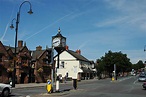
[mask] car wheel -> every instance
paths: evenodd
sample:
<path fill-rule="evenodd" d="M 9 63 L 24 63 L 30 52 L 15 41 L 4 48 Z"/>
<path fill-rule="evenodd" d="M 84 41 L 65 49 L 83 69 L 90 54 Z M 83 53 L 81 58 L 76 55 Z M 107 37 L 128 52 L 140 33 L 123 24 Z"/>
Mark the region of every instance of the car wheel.
<path fill-rule="evenodd" d="M 9 90 L 8 89 L 4 89 L 2 93 L 2 97 L 8 97 L 9 95 Z"/>

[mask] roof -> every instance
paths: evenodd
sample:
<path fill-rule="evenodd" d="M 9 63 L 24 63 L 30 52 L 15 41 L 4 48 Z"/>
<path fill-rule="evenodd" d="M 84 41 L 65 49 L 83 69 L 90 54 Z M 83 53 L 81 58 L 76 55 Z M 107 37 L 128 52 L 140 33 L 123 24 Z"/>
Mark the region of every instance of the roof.
<path fill-rule="evenodd" d="M 5 50 L 11 49 L 14 54 L 15 50 L 15 47 L 5 46 L 5 45 L 3 46 L 7 49 Z M 17 53 L 22 50 L 25 46 L 21 46 L 23 47 L 16 47 L 16 53 Z"/>
<path fill-rule="evenodd" d="M 37 50 L 31 51 L 32 53 L 32 59 L 35 59 L 41 57 L 42 54 L 47 50 L 53 50 L 50 48 L 48 48 L 44 50 Z"/>
<path fill-rule="evenodd" d="M 80 60 L 90 62 L 90 61 L 80 54 L 77 53 L 77 52 L 70 50 L 66 50 L 66 51 L 76 58 L 78 59 L 76 60 Z"/>
<path fill-rule="evenodd" d="M 45 50 L 34 50 L 36 51 L 32 51 L 32 59 L 36 59 L 36 58 L 40 57 Z"/>

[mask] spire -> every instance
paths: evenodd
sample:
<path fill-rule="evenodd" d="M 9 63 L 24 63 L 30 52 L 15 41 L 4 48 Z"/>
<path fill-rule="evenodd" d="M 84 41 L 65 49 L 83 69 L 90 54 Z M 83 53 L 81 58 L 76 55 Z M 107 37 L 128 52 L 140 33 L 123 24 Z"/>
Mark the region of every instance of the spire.
<path fill-rule="evenodd" d="M 59 35 L 61 31 L 59 26 L 58 33 Z"/>
<path fill-rule="evenodd" d="M 58 33 L 56 36 L 58 37 L 62 37 L 61 32 L 60 34 L 61 31 L 59 26 Z"/>

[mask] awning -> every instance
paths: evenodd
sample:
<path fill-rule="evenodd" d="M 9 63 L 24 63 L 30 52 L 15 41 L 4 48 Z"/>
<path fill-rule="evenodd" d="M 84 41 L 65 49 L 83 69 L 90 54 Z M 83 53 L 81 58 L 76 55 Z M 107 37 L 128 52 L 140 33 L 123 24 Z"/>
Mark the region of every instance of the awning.
<path fill-rule="evenodd" d="M 91 73 L 93 71 L 88 68 L 84 67 L 83 67 L 80 69 L 84 72 L 82 73 Z"/>

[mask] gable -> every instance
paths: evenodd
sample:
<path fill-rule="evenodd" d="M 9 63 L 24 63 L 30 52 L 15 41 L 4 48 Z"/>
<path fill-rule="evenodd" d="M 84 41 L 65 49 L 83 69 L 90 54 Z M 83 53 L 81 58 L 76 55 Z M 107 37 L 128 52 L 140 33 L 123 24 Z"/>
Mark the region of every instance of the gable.
<path fill-rule="evenodd" d="M 0 54 L 2 54 L 7 55 L 8 53 L 6 49 L 0 40 Z"/>
<path fill-rule="evenodd" d="M 35 50 L 37 51 L 32 51 L 32 58 L 35 59 L 39 59 L 43 53 L 45 51 L 43 50 L 38 51 L 40 50 Z"/>
<path fill-rule="evenodd" d="M 13 54 L 13 53 L 11 49 L 9 48 L 7 51 L 10 57 L 11 56 L 12 58 Z"/>
<path fill-rule="evenodd" d="M 78 54 L 78 53 L 71 50 L 67 50 L 67 52 L 71 54 L 73 56 L 78 60 L 83 61 L 90 62 L 90 61 L 80 54 Z"/>
<path fill-rule="evenodd" d="M 25 46 L 21 48 L 19 48 L 21 52 L 29 52 L 28 48 Z"/>
<path fill-rule="evenodd" d="M 66 51 L 63 51 L 60 55 L 60 60 L 76 60 L 76 58 Z"/>

